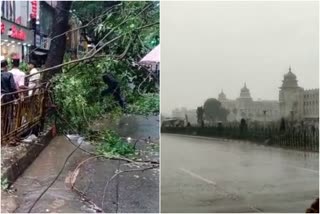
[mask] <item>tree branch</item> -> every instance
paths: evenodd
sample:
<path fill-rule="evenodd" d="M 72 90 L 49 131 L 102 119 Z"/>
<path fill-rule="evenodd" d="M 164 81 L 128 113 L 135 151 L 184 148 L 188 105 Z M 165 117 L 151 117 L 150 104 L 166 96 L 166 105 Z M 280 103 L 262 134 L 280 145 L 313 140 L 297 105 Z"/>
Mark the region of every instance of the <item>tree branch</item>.
<path fill-rule="evenodd" d="M 91 25 L 91 23 L 92 23 L 96 20 L 103 17 L 104 16 L 108 15 L 107 13 L 116 7 L 120 5 L 113 5 L 113 6 L 109 8 L 99 16 L 96 17 L 90 21 L 86 24 L 77 28 L 72 29 L 65 32 L 61 34 L 57 35 L 51 39 L 51 41 L 70 32 L 76 31 L 81 29 L 84 28 L 85 28 Z"/>
<path fill-rule="evenodd" d="M 138 16 L 146 10 L 151 6 L 153 5 L 151 4 L 149 4 L 139 12 L 132 17 L 129 16 L 131 15 L 127 15 L 121 23 L 120 23 L 107 33 L 96 45 L 97 46 L 106 38 L 119 27 L 124 24 L 128 21 L 130 20 L 130 18 L 136 17 Z M 89 55 L 92 51 L 91 49 L 85 56 Z"/>
<path fill-rule="evenodd" d="M 91 55 L 90 56 L 75 60 L 72 60 L 68 62 L 64 63 L 48 68 L 42 70 L 32 74 L 28 75 L 26 75 L 26 77 L 30 77 L 34 75 L 48 71 L 62 67 L 66 65 L 73 64 L 73 63 L 82 62 L 82 61 L 90 59 L 94 57 L 96 53 L 102 49 L 99 49 Z M 106 43 L 105 43 L 103 47 L 117 40 L 123 36 L 124 35 L 120 35 L 120 36 L 114 38 Z"/>
<path fill-rule="evenodd" d="M 42 70 L 36 73 L 27 75 L 26 77 L 28 78 L 39 73 L 43 73 L 48 71 L 55 70 L 62 67 L 70 64 L 83 62 L 83 61 L 92 59 L 97 53 L 109 44 L 117 40 L 130 32 L 131 31 L 128 32 L 118 36 L 107 42 L 91 54 L 92 51 L 89 51 L 83 58 L 74 60 L 50 67 Z M 120 26 L 130 20 L 129 15 L 124 19 L 124 20 L 106 34 L 98 43 L 99 44 L 108 36 Z M 150 27 L 154 25 L 159 24 L 159 22 L 155 22 L 135 29 L 132 29 L 131 32 L 142 29 Z M 129 42 L 124 52 L 124 53 L 119 56 L 112 56 L 121 59 L 123 58 L 130 48 L 131 42 Z M 152 6 L 152 4 L 149 4 L 144 8 L 139 12 L 140 13 L 133 15 L 136 16 L 140 14 L 151 6 Z M 56 36 L 53 38 L 58 38 L 58 36 L 64 35 L 66 32 L 64 33 Z M 100 57 L 104 57 L 108 55 L 103 55 L 101 56 L 97 56 Z M 114 7 L 107 9 L 110 10 Z M 75 30 L 77 29 L 72 29 Z"/>
<path fill-rule="evenodd" d="M 52 70 L 63 67 L 64 66 L 75 63 L 78 63 L 83 61 L 86 60 L 93 58 L 97 53 L 107 45 L 117 40 L 126 34 L 128 33 L 126 33 L 121 35 L 120 35 L 107 42 L 103 45 L 97 50 L 92 54 L 89 56 L 81 58 L 82 59 L 73 60 L 48 68 L 42 70 L 32 74 L 26 75 L 27 78 L 35 75 L 41 73 Z M 153 26 L 154 25 L 159 23 L 158 21 L 157 23 L 149 24 L 145 26 L 143 26 L 137 29 L 141 29 Z M 104 55 L 102 56 L 106 56 L 108 55 Z M 133 29 L 131 32 L 134 31 Z M 136 28 L 135 30 L 137 30 Z"/>
<path fill-rule="evenodd" d="M 69 30 L 65 32 L 55 36 L 49 40 L 51 41 L 51 42 L 56 39 L 62 36 L 67 34 L 68 33 L 82 29 L 87 27 L 93 24 L 93 22 L 100 18 L 102 18 L 107 15 L 110 15 L 107 13 L 115 8 L 115 7 L 123 5 L 122 4 L 121 2 L 120 4 L 114 5 L 109 8 L 99 16 L 98 16 L 94 18 L 86 24 L 82 26 L 72 29 Z M 30 55 L 37 50 L 41 48 L 39 47 L 37 47 L 32 50 L 26 55 L 24 56 L 28 56 Z M 50 35 L 48 37 L 49 39 L 52 34 L 51 32 Z"/>

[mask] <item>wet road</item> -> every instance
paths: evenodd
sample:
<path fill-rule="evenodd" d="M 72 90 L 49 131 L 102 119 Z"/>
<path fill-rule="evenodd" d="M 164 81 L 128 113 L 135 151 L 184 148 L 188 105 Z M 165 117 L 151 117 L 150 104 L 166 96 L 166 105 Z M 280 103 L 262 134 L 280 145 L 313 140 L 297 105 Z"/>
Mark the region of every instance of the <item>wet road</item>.
<path fill-rule="evenodd" d="M 127 172 L 118 176 L 110 182 L 109 187 L 106 191 L 105 198 L 103 196 L 106 183 L 117 171 L 122 170 L 134 169 L 148 167 L 146 166 L 136 166 L 123 161 L 99 159 L 93 159 L 83 164 L 81 167 L 74 186 L 81 191 L 94 203 L 106 212 L 114 213 L 121 212 L 127 213 L 127 212 L 150 213 L 159 211 L 159 170 L 155 169 L 140 171 Z M 17 180 L 14 184 L 16 190 L 18 208 L 14 212 L 23 213 L 27 212 L 36 199 L 53 180 L 63 165 L 67 157 L 75 148 L 64 136 L 57 136 L 52 141 L 41 153 L 37 158 Z M 34 207 L 31 212 L 44 213 L 48 212 L 55 213 L 87 213 L 96 211 L 89 203 L 85 203 L 81 197 L 70 189 L 70 176 L 79 163 L 89 158 L 89 155 L 78 149 L 71 157 L 62 173 L 52 187 L 48 190 Z M 159 145 L 158 122 L 158 117 L 126 116 L 115 122 L 105 120 L 99 124 L 104 128 L 108 126 L 116 131 L 123 137 L 140 138 L 150 138 L 152 142 L 138 141 L 137 146 L 141 159 L 146 159 L 155 161 L 159 161 L 159 151 L 148 149 L 152 144 Z M 84 141 L 80 147 L 86 150 L 94 151 L 94 147 L 89 143 Z M 73 143 L 77 144 L 81 142 L 81 138 L 72 135 Z"/>
<path fill-rule="evenodd" d="M 161 212 L 304 212 L 318 195 L 319 183 L 318 169 L 319 167 L 318 154 L 261 146 L 246 142 L 226 141 L 214 139 L 162 134 L 161 139 Z"/>

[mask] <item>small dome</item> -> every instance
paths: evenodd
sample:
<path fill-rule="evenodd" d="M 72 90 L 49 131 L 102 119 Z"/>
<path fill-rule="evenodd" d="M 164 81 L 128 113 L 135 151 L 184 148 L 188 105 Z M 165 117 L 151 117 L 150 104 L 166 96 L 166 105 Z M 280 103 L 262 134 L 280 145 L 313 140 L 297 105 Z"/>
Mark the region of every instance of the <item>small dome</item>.
<path fill-rule="evenodd" d="M 222 89 L 220 93 L 218 96 L 218 100 L 222 101 L 220 100 L 226 100 L 226 96 L 224 92 L 223 91 Z"/>
<path fill-rule="evenodd" d="M 220 97 L 220 95 L 225 96 L 225 93 L 223 91 L 222 89 L 219 95 Z"/>

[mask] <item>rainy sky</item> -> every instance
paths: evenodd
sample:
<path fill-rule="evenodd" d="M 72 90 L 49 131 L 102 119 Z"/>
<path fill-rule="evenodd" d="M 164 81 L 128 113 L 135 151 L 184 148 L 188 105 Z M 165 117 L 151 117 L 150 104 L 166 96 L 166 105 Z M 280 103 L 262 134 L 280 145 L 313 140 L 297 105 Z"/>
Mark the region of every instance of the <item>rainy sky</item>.
<path fill-rule="evenodd" d="M 318 2 L 287 2 L 278 2 L 274 1 L 264 2 L 215 2 L 161 1 L 161 112 L 169 113 L 176 107 L 197 108 L 209 97 L 217 97 L 222 88 L 228 99 L 237 99 L 245 81 L 254 99 L 278 100 L 279 88 L 282 82 L 283 76 L 287 71 L 290 64 L 293 72 L 297 75 L 299 87 L 308 88 L 319 88 L 319 23 Z"/>

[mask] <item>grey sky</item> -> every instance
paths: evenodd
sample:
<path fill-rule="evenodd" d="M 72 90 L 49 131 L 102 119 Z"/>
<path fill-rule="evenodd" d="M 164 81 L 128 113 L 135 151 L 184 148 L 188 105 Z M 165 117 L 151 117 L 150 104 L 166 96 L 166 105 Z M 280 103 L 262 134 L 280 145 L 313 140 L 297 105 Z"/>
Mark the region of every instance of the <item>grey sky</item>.
<path fill-rule="evenodd" d="M 264 2 L 219 2 L 161 1 L 161 111 L 169 114 L 174 107 L 181 107 L 194 108 L 202 104 L 208 97 L 217 97 L 222 88 L 229 99 L 234 99 L 238 96 L 245 81 L 254 100 L 259 98 L 278 100 L 278 92 L 282 82 L 283 76 L 288 70 L 289 65 L 293 66 L 292 70 L 297 76 L 299 85 L 304 88 L 318 88 L 319 82 L 319 23 L 318 2 L 295 1 L 291 2 L 278 2 L 274 1 Z"/>

